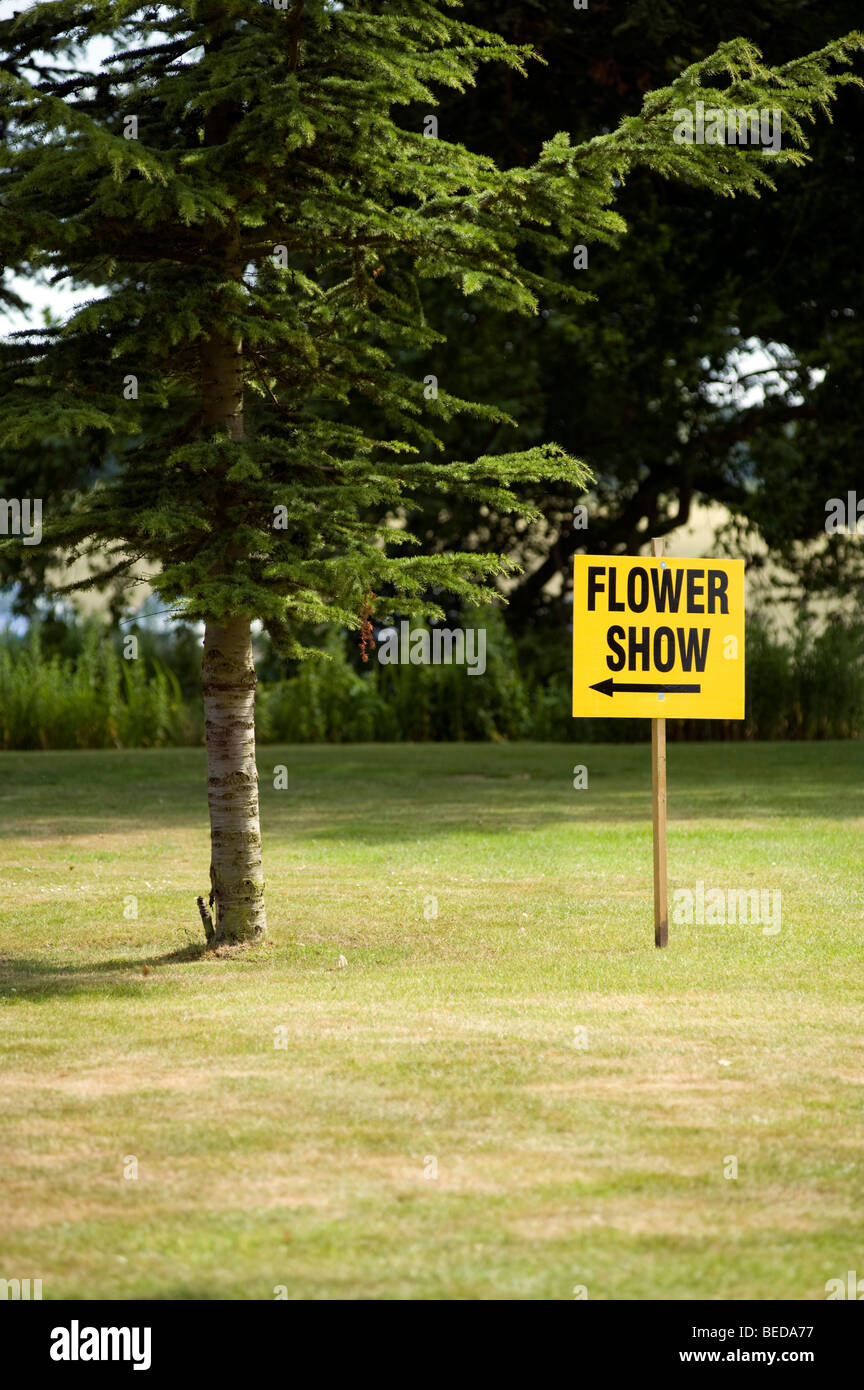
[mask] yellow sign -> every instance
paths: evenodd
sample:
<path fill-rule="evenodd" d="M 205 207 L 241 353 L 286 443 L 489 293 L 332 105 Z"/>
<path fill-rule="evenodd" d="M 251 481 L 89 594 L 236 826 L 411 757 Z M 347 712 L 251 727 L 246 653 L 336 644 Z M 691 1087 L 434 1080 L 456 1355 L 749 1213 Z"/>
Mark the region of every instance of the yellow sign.
<path fill-rule="evenodd" d="M 578 555 L 574 559 L 573 642 L 573 717 L 715 718 L 738 719 L 744 718 L 744 562 L 667 557 L 614 557 Z"/>

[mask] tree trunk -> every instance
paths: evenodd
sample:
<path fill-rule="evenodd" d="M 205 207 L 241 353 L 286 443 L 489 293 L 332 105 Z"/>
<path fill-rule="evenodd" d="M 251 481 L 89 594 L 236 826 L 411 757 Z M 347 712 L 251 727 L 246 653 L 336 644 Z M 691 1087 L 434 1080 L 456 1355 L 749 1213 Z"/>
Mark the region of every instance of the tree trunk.
<path fill-rule="evenodd" d="M 266 933 L 255 742 L 254 701 L 256 678 L 252 656 L 250 621 L 248 617 L 234 617 L 207 622 L 202 673 L 208 774 L 208 796 L 211 830 L 210 905 L 214 912 L 210 945 L 259 939 Z"/>
<path fill-rule="evenodd" d="M 210 946 L 260 939 L 266 931 L 255 742 L 254 701 L 256 678 L 252 654 L 249 614 L 226 616 L 206 621 L 202 673 L 211 835 L 210 906 L 213 911 L 212 922 L 200 898 L 199 906 Z M 218 332 L 205 341 L 202 351 L 202 391 L 204 424 L 206 429 L 221 428 L 236 442 L 244 438 L 242 344 Z M 224 555 L 229 565 L 237 559 L 226 536 Z"/>

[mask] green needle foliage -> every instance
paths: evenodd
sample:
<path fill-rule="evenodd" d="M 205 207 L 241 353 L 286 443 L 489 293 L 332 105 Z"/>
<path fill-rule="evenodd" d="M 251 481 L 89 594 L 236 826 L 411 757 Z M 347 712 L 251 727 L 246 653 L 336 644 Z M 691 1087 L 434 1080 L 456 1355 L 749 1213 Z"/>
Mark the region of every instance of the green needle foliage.
<path fill-rule="evenodd" d="M 5 266 L 99 292 L 61 326 L 15 338 L 3 347 L 0 440 L 13 453 L 47 436 L 98 435 L 109 463 L 104 479 L 84 493 L 58 488 L 46 501 L 45 542 L 73 553 L 96 552 L 113 577 L 144 561 L 161 595 L 185 617 L 207 619 L 238 612 L 261 618 L 290 651 L 293 625 L 327 619 L 354 625 L 369 590 L 400 595 L 414 612 L 438 615 L 433 590 L 476 596 L 477 584 L 509 569 L 506 557 L 477 552 L 412 557 L 412 535 L 403 523 L 413 495 L 432 492 L 532 517 L 519 484 L 565 480 L 579 493 L 587 470 L 554 445 L 441 466 L 435 424 L 463 411 L 500 419 L 500 413 L 441 392 L 427 401 L 422 383 L 393 369 L 396 346 L 424 350 L 442 342 L 424 318 L 420 290 L 425 279 L 447 279 L 458 293 L 529 315 L 552 295 L 579 306 L 578 274 L 552 284 L 531 268 L 551 252 L 566 266 L 575 242 L 612 241 L 626 229 L 612 207 L 617 186 L 637 162 L 725 195 L 772 187 L 772 166 L 805 159 L 804 123 L 829 106 L 860 37 L 853 35 L 782 68 L 766 68 L 750 43 L 736 39 L 645 98 L 642 113 L 579 147 L 556 133 L 529 168 L 504 169 L 457 143 L 406 127 L 406 108 L 435 107 L 436 91 L 470 87 L 489 61 L 521 71 L 533 55 L 463 21 L 451 0 L 355 4 L 297 0 L 289 10 L 256 0 L 161 5 L 61 0 L 35 5 L 0 25 L 0 83 L 5 134 L 0 161 L 0 248 Z M 673 143 L 674 111 L 701 101 L 718 107 L 774 107 L 782 113 L 784 147 L 776 156 L 756 149 Z M 246 403 L 242 432 L 202 408 L 202 348 L 227 343 Z M 82 44 L 107 37 L 114 52 L 88 71 Z M 378 432 L 351 419 L 357 399 L 373 404 Z"/>

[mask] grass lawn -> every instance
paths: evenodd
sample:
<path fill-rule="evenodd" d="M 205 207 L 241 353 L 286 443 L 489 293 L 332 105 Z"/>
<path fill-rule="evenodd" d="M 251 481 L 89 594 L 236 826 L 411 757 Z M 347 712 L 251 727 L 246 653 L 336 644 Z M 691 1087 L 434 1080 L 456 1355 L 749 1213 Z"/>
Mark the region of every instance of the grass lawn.
<path fill-rule="evenodd" d="M 669 886 L 781 889 L 782 930 L 766 935 L 760 925 L 670 925 L 670 949 L 653 949 L 649 746 L 468 745 L 263 748 L 259 756 L 271 940 L 253 951 L 205 958 L 195 896 L 207 889 L 208 847 L 203 755 L 199 750 L 0 754 L 0 932 L 2 999 L 0 1277 L 42 1278 L 44 1298 L 272 1299 L 278 1285 L 292 1298 L 570 1299 L 584 1285 L 590 1299 L 824 1299 L 826 1280 L 864 1269 L 862 897 L 864 749 L 862 745 L 669 745 Z M 273 790 L 274 765 L 287 764 L 291 790 Z M 588 765 L 589 789 L 573 790 L 573 764 Z"/>

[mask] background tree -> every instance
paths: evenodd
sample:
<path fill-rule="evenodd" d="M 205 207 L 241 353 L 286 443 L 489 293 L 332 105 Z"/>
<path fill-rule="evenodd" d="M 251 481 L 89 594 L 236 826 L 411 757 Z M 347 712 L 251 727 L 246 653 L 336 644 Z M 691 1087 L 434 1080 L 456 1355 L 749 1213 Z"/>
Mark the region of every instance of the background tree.
<path fill-rule="evenodd" d="M 427 402 L 421 378 L 394 363 L 399 348 L 426 353 L 445 339 L 422 311 L 421 283 L 442 280 L 472 303 L 533 315 L 542 295 L 579 305 L 585 297 L 566 270 L 574 240 L 614 245 L 625 225 L 609 205 L 632 167 L 641 165 L 722 194 L 768 187 L 776 164 L 801 162 L 802 127 L 851 75 L 834 71 L 859 44 L 855 36 L 773 70 L 744 41 L 733 41 L 646 97 L 639 113 L 581 145 L 554 134 L 531 165 L 507 169 L 456 140 L 425 138 L 410 116 L 442 87 L 464 92 L 488 61 L 521 74 L 530 53 L 454 17 L 449 3 L 345 4 L 297 0 L 289 12 L 252 0 L 151 6 L 128 0 L 35 4 L 0 27 L 4 138 L 0 151 L 0 248 L 6 266 L 96 288 L 98 295 L 63 323 L 6 342 L 0 362 L 0 439 L 9 450 L 76 433 L 97 443 L 108 463 L 95 486 L 58 489 L 48 498 L 45 537 L 57 549 L 107 558 L 104 583 L 147 563 L 153 585 L 179 616 L 206 623 L 203 674 L 211 832 L 211 916 L 201 905 L 209 940 L 255 939 L 265 926 L 254 731 L 254 686 L 250 624 L 259 618 L 287 652 L 299 653 L 298 631 L 311 620 L 357 625 L 385 589 L 417 615 L 440 616 L 437 594 L 474 595 L 514 565 L 478 532 L 462 549 L 420 554 L 404 518 L 429 494 L 471 506 L 478 518 L 518 513 L 529 526 L 543 519 L 521 488 L 563 488 L 572 499 L 586 482 L 586 471 L 567 450 L 545 442 L 464 462 L 437 458 L 438 428 L 461 413 L 495 426 L 508 418 L 499 403 L 473 404 L 444 389 Z M 783 112 L 784 149 L 774 158 L 756 150 L 673 143 L 674 111 L 700 101 L 729 108 L 775 106 Z M 80 45 L 103 35 L 116 51 L 88 71 Z"/>
<path fill-rule="evenodd" d="M 591 246 L 589 267 L 578 279 L 598 297 L 576 316 L 558 313 L 551 296 L 535 318 L 505 322 L 492 308 L 471 306 L 470 316 L 431 286 L 425 304 L 432 322 L 447 322 L 446 381 L 470 377 L 480 398 L 498 400 L 519 420 L 522 439 L 550 437 L 577 449 L 595 474 L 589 532 L 573 529 L 570 493 L 548 491 L 540 502 L 545 521 L 529 528 L 504 515 L 486 518 L 489 544 L 518 558 L 527 571 L 511 594 L 508 621 L 515 631 L 536 634 L 538 622 L 558 627 L 569 622 L 569 558 L 578 548 L 625 553 L 689 520 L 695 502 L 723 504 L 746 532 L 753 530 L 809 585 L 839 587 L 860 581 L 859 548 L 837 536 L 824 545 L 825 500 L 849 488 L 864 439 L 864 403 L 855 383 L 863 353 L 864 275 L 856 248 L 864 234 L 864 215 L 856 172 L 864 160 L 864 96 L 852 85 L 839 94 L 832 118 L 809 132 L 808 165 L 779 173 L 777 193 L 761 200 L 714 199 L 685 181 L 669 182 L 648 165 L 633 170 L 615 201 L 630 230 L 615 249 Z M 517 5 L 471 0 L 468 13 L 515 42 L 531 42 L 548 66 L 531 66 L 525 80 L 490 71 L 482 103 L 457 93 L 442 93 L 439 126 L 504 164 L 529 164 L 551 126 L 564 123 L 575 139 L 585 139 L 640 109 L 644 93 L 739 33 L 759 44 L 774 63 L 820 46 L 861 19 L 856 0 L 734 0 L 723 6 L 679 0 L 591 6 L 584 12 L 531 0 Z M 433 500 L 412 524 L 432 550 L 472 533 L 477 517 Z M 743 375 L 753 368 L 735 352 L 753 338 L 776 360 L 776 390 L 744 392 L 774 378 Z M 517 436 L 505 422 L 489 429 L 468 422 L 473 447 L 507 450 Z M 740 389 L 734 395 L 714 388 L 735 376 Z M 458 440 L 446 434 L 447 448 L 465 448 L 465 425 Z M 551 275 L 563 273 L 560 263 L 543 267 Z M 545 586 L 562 578 L 557 596 Z"/>

